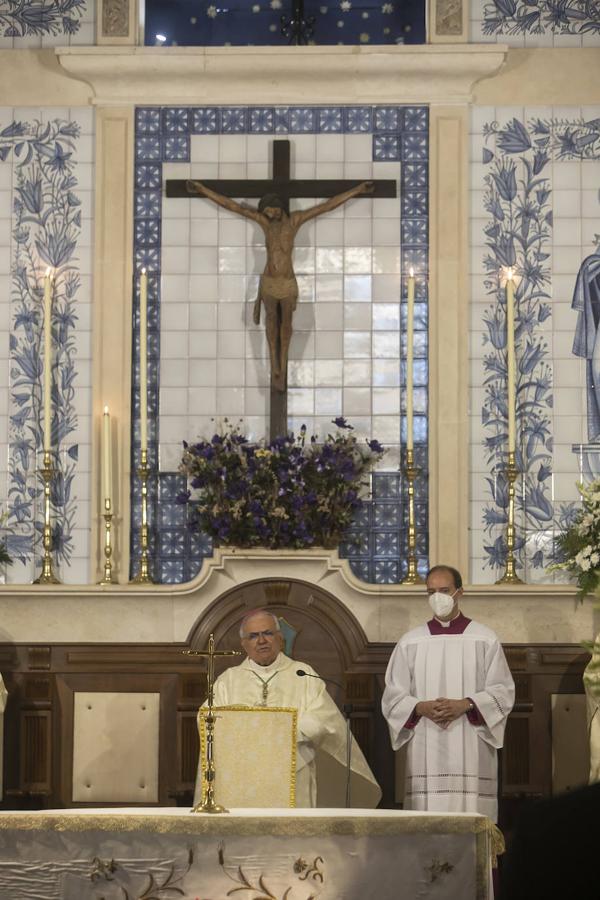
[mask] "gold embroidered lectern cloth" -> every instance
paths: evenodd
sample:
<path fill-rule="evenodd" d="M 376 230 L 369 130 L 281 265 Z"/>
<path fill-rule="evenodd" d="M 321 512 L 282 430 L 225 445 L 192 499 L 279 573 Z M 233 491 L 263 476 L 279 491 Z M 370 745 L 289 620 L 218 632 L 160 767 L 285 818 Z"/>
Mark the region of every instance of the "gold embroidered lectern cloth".
<path fill-rule="evenodd" d="M 294 708 L 228 706 L 212 708 L 215 718 L 214 760 L 215 766 L 215 802 L 228 808 L 293 807 L 295 803 L 297 712 Z M 206 795 L 207 743 L 206 723 L 207 709 L 199 709 L 200 761 L 202 779 L 203 801 Z"/>
<path fill-rule="evenodd" d="M 435 814 L 381 810 L 234 810 L 229 814 L 213 816 L 173 808 L 113 809 L 96 810 L 65 810 L 35 813 L 3 813 L 0 817 L 0 898 L 27 900 L 34 897 L 49 900 L 115 900 L 178 896 L 186 900 L 224 900 L 233 897 L 297 900 L 393 900 L 422 897 L 431 900 L 491 900 L 490 868 L 495 831 L 490 819 L 476 814 Z"/>

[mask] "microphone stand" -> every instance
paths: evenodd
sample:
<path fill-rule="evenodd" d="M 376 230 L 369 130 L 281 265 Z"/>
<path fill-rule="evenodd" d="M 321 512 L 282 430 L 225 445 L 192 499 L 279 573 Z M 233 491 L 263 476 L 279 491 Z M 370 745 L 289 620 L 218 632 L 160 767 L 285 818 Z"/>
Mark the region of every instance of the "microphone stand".
<path fill-rule="evenodd" d="M 350 808 L 351 802 L 351 748 L 352 744 L 351 717 L 353 710 L 353 704 L 349 703 L 344 703 L 342 708 L 344 717 L 346 722 L 346 784 L 345 799 L 346 809 Z M 337 687 L 340 691 L 345 692 L 343 685 L 333 679 L 307 672 L 302 669 L 296 669 L 297 676 L 315 678 L 321 680 L 322 682 L 329 683 Z"/>

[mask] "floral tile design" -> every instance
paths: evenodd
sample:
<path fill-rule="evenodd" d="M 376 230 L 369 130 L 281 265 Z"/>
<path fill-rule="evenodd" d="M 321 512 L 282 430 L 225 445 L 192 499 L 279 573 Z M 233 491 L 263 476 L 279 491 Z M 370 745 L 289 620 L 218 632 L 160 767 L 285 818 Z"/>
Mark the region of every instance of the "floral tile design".
<path fill-rule="evenodd" d="M 557 3 L 552 0 L 539 0 L 533 3 L 529 0 L 493 0 L 484 4 L 482 30 L 484 35 L 540 35 L 548 32 L 557 35 L 600 35 L 600 5 L 586 0 L 561 0 Z"/>
<path fill-rule="evenodd" d="M 192 134 L 371 134 L 373 145 L 373 160 L 404 161 L 399 173 L 402 211 L 402 259 L 423 277 L 417 291 L 416 329 L 419 346 L 415 361 L 415 431 L 417 463 L 423 468 L 418 507 L 418 526 L 421 536 L 418 550 L 420 571 L 427 567 L 427 471 L 427 339 L 426 285 L 428 268 L 428 108 L 419 106 L 345 106 L 327 107 L 296 106 L 290 107 L 232 107 L 170 108 L 146 107 L 136 109 L 135 221 L 134 244 L 136 283 L 143 264 L 149 269 L 149 371 L 160 372 L 160 270 L 162 167 L 164 162 L 189 161 L 189 141 Z M 406 486 L 398 472 L 373 472 L 373 501 L 365 503 L 357 515 L 344 546 L 357 576 L 376 583 L 394 583 L 403 577 L 406 558 L 406 527 L 402 509 L 406 504 Z M 197 573 L 205 556 L 212 554 L 211 542 L 204 536 L 193 536 L 177 517 L 175 496 L 184 488 L 179 473 L 159 472 L 149 506 L 155 580 L 169 584 L 189 580 Z M 138 290 L 135 295 L 132 469 L 139 464 L 139 383 Z M 149 460 L 157 460 L 159 383 L 149 383 Z M 135 477 L 132 481 L 132 574 L 139 565 L 139 492 Z M 407 286 L 404 278 L 402 285 L 403 317 Z"/>
<path fill-rule="evenodd" d="M 491 121 L 484 126 L 484 205 L 488 218 L 485 226 L 484 287 L 490 302 L 483 311 L 483 368 L 484 402 L 481 412 L 484 435 L 484 456 L 488 467 L 482 523 L 485 537 L 483 550 L 487 567 L 500 571 L 505 567 L 508 490 L 506 478 L 508 424 L 507 420 L 506 305 L 503 278 L 506 267 L 513 267 L 516 280 L 517 431 L 521 439 L 517 442 L 516 463 L 522 475 L 517 497 L 518 528 L 516 541 L 519 567 L 542 569 L 552 562 L 552 534 L 563 528 L 574 515 L 574 503 L 552 501 L 553 453 L 553 362 L 548 340 L 548 326 L 552 317 L 551 258 L 553 248 L 552 167 L 562 162 L 600 159 L 600 122 L 533 118 L 522 122 L 515 118 L 503 126 Z"/>
<path fill-rule="evenodd" d="M 52 326 L 53 337 L 52 386 L 52 428 L 53 464 L 58 470 L 52 484 L 53 547 L 56 563 L 68 565 L 72 557 L 77 505 L 74 489 L 78 463 L 79 447 L 73 436 L 79 426 L 75 407 L 77 302 L 81 283 L 76 253 L 81 230 L 81 203 L 77 193 L 76 152 L 80 129 L 77 123 L 56 119 L 48 122 L 13 122 L 0 132 L 0 164 L 12 164 L 14 181 L 12 227 L 13 247 L 11 263 L 10 404 L 8 427 L 8 532 L 6 541 L 12 557 L 32 570 L 34 559 L 40 556 L 43 524 L 43 487 L 37 472 L 41 462 L 43 404 L 42 371 L 43 279 L 47 266 L 54 271 Z"/>
<path fill-rule="evenodd" d="M 50 0 L 50 2 L 33 2 L 26 0 L 19 2 L 12 0 L 0 0 L 0 35 L 15 39 L 18 46 L 19 39 L 33 36 L 60 35 L 68 36 L 76 34 L 81 26 L 81 20 L 88 12 L 89 0 Z"/>

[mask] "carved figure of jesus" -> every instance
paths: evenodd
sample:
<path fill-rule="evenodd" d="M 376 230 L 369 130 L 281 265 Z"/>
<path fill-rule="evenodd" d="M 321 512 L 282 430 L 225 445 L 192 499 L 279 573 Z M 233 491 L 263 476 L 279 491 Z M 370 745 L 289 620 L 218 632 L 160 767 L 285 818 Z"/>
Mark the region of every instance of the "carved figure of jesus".
<path fill-rule="evenodd" d="M 264 271 L 260 278 L 258 293 L 254 306 L 253 319 L 256 325 L 260 322 L 261 305 L 265 307 L 265 327 L 270 356 L 273 387 L 282 392 L 286 391 L 287 366 L 289 346 L 293 330 L 292 321 L 298 298 L 298 287 L 293 265 L 293 253 L 295 237 L 301 226 L 308 221 L 335 209 L 354 197 L 372 193 L 374 184 L 370 181 L 365 181 L 353 188 L 332 197 L 306 210 L 287 213 L 282 200 L 277 194 L 270 193 L 261 198 L 257 208 L 243 205 L 230 198 L 208 188 L 200 181 L 188 180 L 185 185 L 189 193 L 197 194 L 230 211 L 257 222 L 264 232 L 266 249 L 266 263 Z"/>

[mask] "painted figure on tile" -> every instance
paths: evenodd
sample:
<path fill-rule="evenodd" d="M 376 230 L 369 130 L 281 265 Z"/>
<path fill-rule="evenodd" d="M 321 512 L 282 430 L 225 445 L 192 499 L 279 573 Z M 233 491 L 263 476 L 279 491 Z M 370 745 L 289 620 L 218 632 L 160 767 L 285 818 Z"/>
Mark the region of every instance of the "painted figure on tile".
<path fill-rule="evenodd" d="M 205 197 L 223 208 L 257 222 L 264 232 L 267 257 L 264 271 L 260 278 L 259 288 L 254 307 L 253 319 L 256 325 L 260 320 L 261 304 L 266 308 L 266 334 L 270 352 L 272 383 L 277 390 L 284 392 L 286 387 L 288 353 L 292 332 L 292 320 L 298 297 L 298 287 L 293 265 L 293 253 L 295 236 L 301 226 L 308 221 L 335 209 L 354 197 L 373 192 L 373 182 L 366 181 L 349 190 L 332 197 L 306 210 L 287 213 L 282 199 L 275 193 L 266 194 L 260 201 L 257 208 L 243 205 L 207 187 L 199 181 L 191 180 L 186 183 L 188 192 Z"/>
<path fill-rule="evenodd" d="M 579 270 L 573 296 L 572 307 L 578 313 L 572 353 L 586 359 L 588 442 L 600 442 L 600 246 L 598 251 L 584 259 Z"/>

